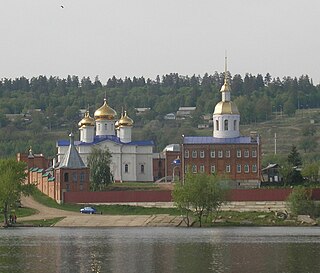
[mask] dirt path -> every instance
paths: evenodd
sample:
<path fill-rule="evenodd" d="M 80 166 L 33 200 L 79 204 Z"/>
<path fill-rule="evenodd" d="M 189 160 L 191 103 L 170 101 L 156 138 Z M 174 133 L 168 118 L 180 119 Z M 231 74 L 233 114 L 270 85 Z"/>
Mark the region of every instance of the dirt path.
<path fill-rule="evenodd" d="M 66 217 L 54 225 L 60 227 L 120 227 L 163 226 L 177 226 L 181 225 L 182 220 L 180 216 L 160 215 L 102 215 L 96 214 L 92 215 L 82 214 L 79 212 L 73 212 L 56 209 L 47 207 L 37 202 L 31 197 L 22 197 L 21 201 L 23 206 L 35 209 L 39 212 L 37 214 L 25 217 L 19 218 L 24 221 L 29 220 L 35 220 L 50 219 L 58 217 Z"/>

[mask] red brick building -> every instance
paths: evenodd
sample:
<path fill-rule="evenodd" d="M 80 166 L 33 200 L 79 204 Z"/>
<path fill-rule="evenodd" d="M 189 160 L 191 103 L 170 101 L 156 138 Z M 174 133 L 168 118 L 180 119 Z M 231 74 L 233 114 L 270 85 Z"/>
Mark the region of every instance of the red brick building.
<path fill-rule="evenodd" d="M 231 90 L 227 75 L 227 68 L 225 71 L 225 79 L 224 84 L 220 90 L 222 99 L 215 107 L 213 115 L 213 136 L 197 137 L 199 136 L 183 136 L 183 142 L 181 147 L 182 161 L 182 169 L 184 169 L 184 174 L 188 169 L 193 173 L 205 173 L 209 174 L 214 173 L 225 176 L 229 180 L 232 187 L 256 187 L 259 183 L 261 179 L 261 141 L 259 136 L 256 132 L 252 132 L 249 136 L 241 136 L 239 131 L 240 119 L 240 114 L 235 103 L 231 101 Z"/>
<path fill-rule="evenodd" d="M 63 192 L 89 192 L 89 168 L 85 166 L 77 150 L 74 145 L 74 139 L 73 134 L 70 134 L 70 144 L 66 153 L 62 161 L 49 167 L 51 160 L 45 159 L 43 155 L 33 155 L 31 148 L 29 151 L 29 155 L 21 154 L 17 154 L 17 160 L 26 162 L 28 166 L 28 170 L 27 183 L 34 183 L 40 191 L 55 200 L 59 203 L 63 203 Z"/>

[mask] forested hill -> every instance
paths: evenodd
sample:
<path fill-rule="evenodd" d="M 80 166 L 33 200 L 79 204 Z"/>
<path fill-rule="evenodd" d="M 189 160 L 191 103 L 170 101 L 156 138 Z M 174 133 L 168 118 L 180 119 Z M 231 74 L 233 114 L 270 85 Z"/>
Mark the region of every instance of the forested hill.
<path fill-rule="evenodd" d="M 158 151 L 170 143 L 179 142 L 182 133 L 194 133 L 197 124 L 201 123 L 201 116 L 205 114 L 212 114 L 215 104 L 221 100 L 220 89 L 224 81 L 224 73 L 216 72 L 212 75 L 194 76 L 183 76 L 173 73 L 152 80 L 143 78 L 110 78 L 104 86 L 97 77 L 92 81 L 88 76 L 80 79 L 76 76 L 69 76 L 65 79 L 54 77 L 41 76 L 28 79 L 24 77 L 0 80 L 0 157 L 13 155 L 17 152 L 24 152 L 32 145 L 34 152 L 43 152 L 49 155 L 53 156 L 55 152 L 55 141 L 59 138 L 67 138 L 67 132 L 71 130 L 77 133 L 77 124 L 80 120 L 79 109 L 89 108 L 92 117 L 95 110 L 102 105 L 105 95 L 109 105 L 117 111 L 119 116 L 123 108 L 127 110 L 129 115 L 135 122 L 135 128 L 134 135 L 143 139 L 152 139 L 156 141 Z M 232 89 L 232 100 L 236 102 L 241 115 L 241 124 L 246 124 L 268 120 L 273 112 L 280 112 L 288 116 L 293 115 L 297 109 L 320 107 L 320 86 L 313 85 L 312 80 L 306 75 L 296 78 L 286 77 L 282 79 L 272 78 L 270 74 L 262 75 L 245 74 L 244 78 L 240 75 L 229 76 Z M 165 114 L 177 111 L 180 106 L 196 106 L 197 110 L 190 121 L 180 124 L 174 124 L 162 121 Z M 151 109 L 147 114 L 137 116 L 134 109 L 139 107 L 147 107 Z"/>

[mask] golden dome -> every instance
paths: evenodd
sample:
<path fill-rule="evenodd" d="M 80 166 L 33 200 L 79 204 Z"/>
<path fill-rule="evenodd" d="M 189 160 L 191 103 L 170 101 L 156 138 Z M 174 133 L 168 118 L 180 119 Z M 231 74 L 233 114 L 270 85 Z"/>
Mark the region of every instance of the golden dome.
<path fill-rule="evenodd" d="M 79 128 L 80 127 L 85 126 L 94 126 L 95 124 L 95 122 L 93 118 L 91 117 L 90 116 L 89 111 L 86 111 L 85 114 L 84 118 L 78 123 Z"/>
<path fill-rule="evenodd" d="M 239 112 L 237 107 L 236 104 L 231 101 L 220 101 L 215 107 L 214 114 L 228 114 L 239 115 Z"/>
<path fill-rule="evenodd" d="M 107 103 L 106 99 L 104 99 L 104 103 L 100 108 L 95 111 L 94 116 L 96 120 L 106 119 L 109 120 L 113 120 L 117 114 L 115 110 L 110 107 Z"/>
<path fill-rule="evenodd" d="M 133 121 L 130 117 L 127 116 L 127 112 L 125 110 L 124 114 L 119 121 L 118 125 L 121 126 L 132 126 L 134 122 Z"/>

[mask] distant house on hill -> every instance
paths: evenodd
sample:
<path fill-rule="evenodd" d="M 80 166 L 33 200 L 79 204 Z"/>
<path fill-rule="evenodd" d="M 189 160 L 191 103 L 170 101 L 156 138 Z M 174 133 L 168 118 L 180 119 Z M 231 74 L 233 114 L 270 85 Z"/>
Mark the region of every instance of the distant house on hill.
<path fill-rule="evenodd" d="M 196 107 L 179 107 L 179 108 L 176 114 L 176 118 L 179 119 L 184 119 L 190 117 L 192 114 L 196 109 Z"/>
<path fill-rule="evenodd" d="M 166 120 L 175 120 L 176 118 L 176 117 L 175 113 L 169 113 L 165 115 L 164 118 Z"/>

